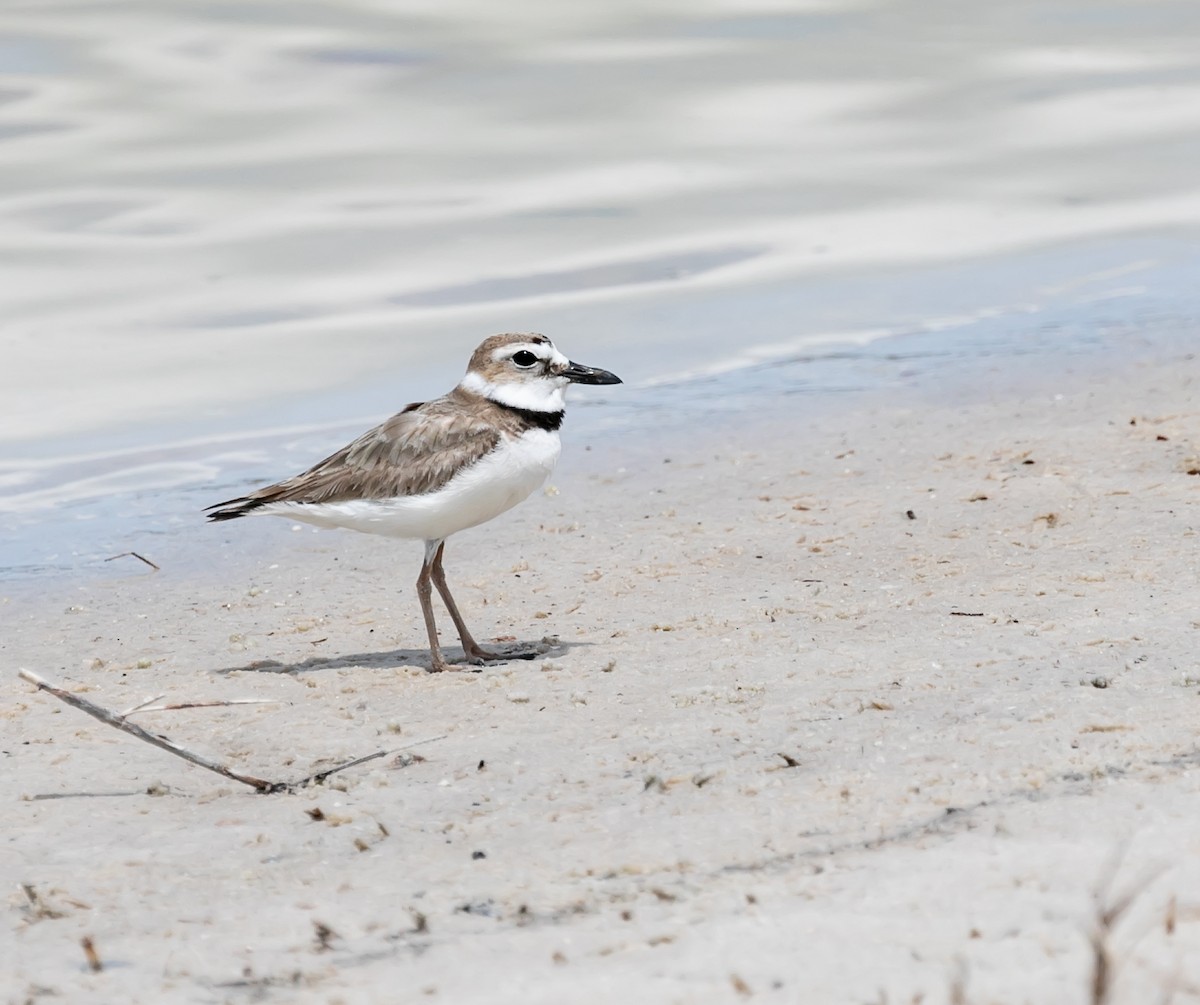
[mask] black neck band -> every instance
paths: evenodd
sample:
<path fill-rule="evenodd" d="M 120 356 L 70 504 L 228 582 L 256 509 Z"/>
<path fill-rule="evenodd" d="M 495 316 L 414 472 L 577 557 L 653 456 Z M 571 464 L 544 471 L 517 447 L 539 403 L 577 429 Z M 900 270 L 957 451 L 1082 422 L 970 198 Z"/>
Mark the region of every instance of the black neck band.
<path fill-rule="evenodd" d="M 533 427 L 548 431 L 557 431 L 561 426 L 564 415 L 563 409 L 551 412 L 520 408 L 500 402 L 493 402 L 511 413 L 516 415 Z"/>

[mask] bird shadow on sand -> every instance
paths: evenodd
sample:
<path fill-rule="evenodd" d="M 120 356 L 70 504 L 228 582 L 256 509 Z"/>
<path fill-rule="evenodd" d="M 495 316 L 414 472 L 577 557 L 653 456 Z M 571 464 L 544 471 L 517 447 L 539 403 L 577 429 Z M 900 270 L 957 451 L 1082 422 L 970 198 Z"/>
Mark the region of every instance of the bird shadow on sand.
<path fill-rule="evenodd" d="M 298 674 L 325 670 L 354 668 L 389 669 L 414 667 L 430 671 L 431 659 L 428 649 L 404 648 L 384 651 L 311 657 L 298 661 L 257 660 L 238 666 L 215 668 L 211 672 L 218 675 L 241 673 Z M 539 640 L 488 646 L 503 657 L 481 665 L 467 664 L 462 648 L 442 648 L 446 659 L 457 666 L 460 672 L 477 673 L 518 661 L 534 661 L 564 654 L 573 649 L 591 645 L 583 642 L 564 642 L 550 637 Z"/>

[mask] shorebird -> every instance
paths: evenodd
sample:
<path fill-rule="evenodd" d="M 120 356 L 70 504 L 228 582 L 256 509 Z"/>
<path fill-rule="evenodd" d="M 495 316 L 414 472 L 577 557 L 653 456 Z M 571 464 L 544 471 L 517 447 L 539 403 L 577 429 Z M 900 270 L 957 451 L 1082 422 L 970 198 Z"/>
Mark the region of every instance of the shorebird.
<path fill-rule="evenodd" d="M 429 641 L 433 671 L 452 669 L 441 653 L 431 599 L 435 586 L 458 632 L 467 660 L 476 664 L 522 656 L 492 652 L 476 644 L 447 586 L 442 563 L 447 537 L 490 520 L 516 505 L 544 483 L 559 457 L 565 393 L 571 383 L 601 385 L 622 383 L 613 373 L 571 362 L 543 334 L 498 334 L 484 340 L 473 353 L 463 380 L 443 397 L 412 404 L 303 473 L 205 509 L 211 522 L 265 513 L 315 525 L 424 541 L 424 558 L 416 586 Z"/>

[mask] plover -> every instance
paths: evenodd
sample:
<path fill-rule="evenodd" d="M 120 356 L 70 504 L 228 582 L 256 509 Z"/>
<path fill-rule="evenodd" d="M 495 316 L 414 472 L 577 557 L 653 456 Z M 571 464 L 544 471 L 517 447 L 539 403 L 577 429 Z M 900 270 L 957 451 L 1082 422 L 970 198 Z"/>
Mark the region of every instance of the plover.
<path fill-rule="evenodd" d="M 431 602 L 431 587 L 436 587 L 459 634 L 468 661 L 477 664 L 516 656 L 488 651 L 475 642 L 448 589 L 442 563 L 446 538 L 454 533 L 484 523 L 516 505 L 543 484 L 559 458 L 565 391 L 570 383 L 602 385 L 622 383 L 613 373 L 571 362 L 543 334 L 519 333 L 489 336 L 475 349 L 463 380 L 445 396 L 426 402 L 414 403 L 301 474 L 205 509 L 210 521 L 223 521 L 253 514 L 275 515 L 328 528 L 340 528 L 424 542 L 424 559 L 416 585 L 430 645 L 433 672 L 451 668 L 441 653 Z"/>

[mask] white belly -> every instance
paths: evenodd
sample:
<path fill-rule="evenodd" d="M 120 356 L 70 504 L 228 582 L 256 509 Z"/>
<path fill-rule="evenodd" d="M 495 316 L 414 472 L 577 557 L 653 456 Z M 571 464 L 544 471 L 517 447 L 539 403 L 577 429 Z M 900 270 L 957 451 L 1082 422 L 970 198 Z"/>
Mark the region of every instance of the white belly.
<path fill-rule="evenodd" d="M 495 450 L 455 476 L 442 489 L 424 495 L 372 500 L 353 500 L 314 504 L 283 503 L 264 506 L 258 512 L 331 528 L 343 528 L 393 537 L 436 541 L 494 518 L 528 497 L 543 484 L 557 462 L 561 447 L 558 432 L 534 429 L 514 438 L 503 438 Z"/>

